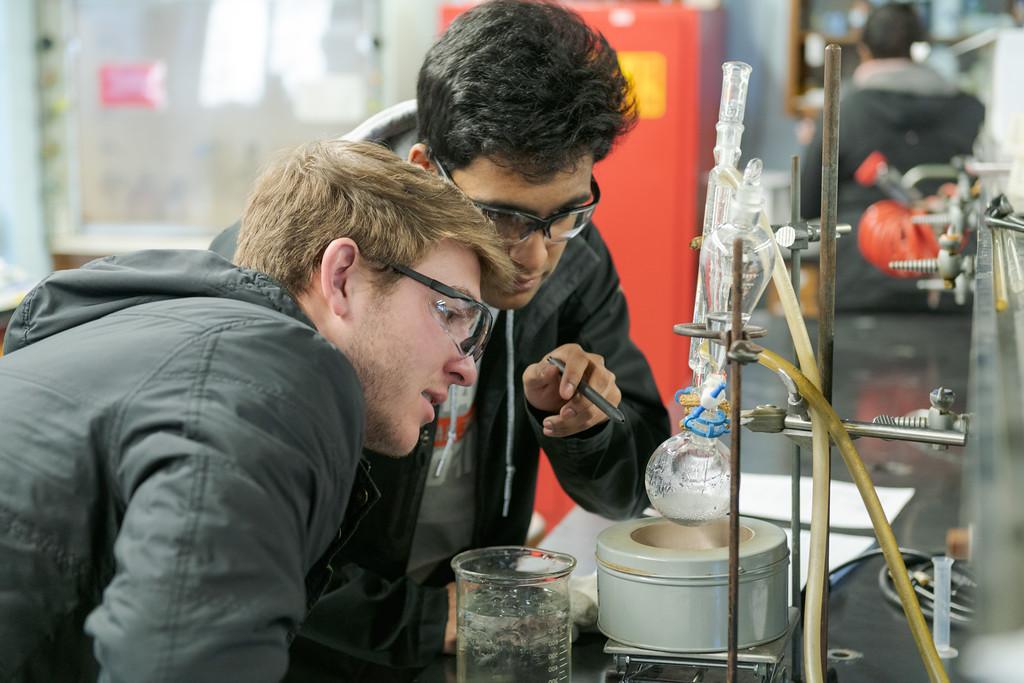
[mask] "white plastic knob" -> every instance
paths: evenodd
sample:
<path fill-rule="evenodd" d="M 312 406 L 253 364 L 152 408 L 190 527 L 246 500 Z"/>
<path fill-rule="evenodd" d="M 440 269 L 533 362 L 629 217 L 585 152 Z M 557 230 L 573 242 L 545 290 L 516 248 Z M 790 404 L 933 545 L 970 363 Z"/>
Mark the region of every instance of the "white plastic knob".
<path fill-rule="evenodd" d="M 790 225 L 785 225 L 778 229 L 778 230 L 775 234 L 776 240 L 779 245 L 788 249 L 795 242 L 796 236 L 795 229 Z"/>

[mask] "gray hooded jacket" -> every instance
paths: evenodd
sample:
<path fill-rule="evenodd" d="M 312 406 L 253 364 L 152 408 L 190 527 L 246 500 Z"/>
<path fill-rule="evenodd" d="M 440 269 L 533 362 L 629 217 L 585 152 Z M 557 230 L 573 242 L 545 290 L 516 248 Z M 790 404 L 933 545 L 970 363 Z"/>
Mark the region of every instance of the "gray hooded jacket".
<path fill-rule="evenodd" d="M 330 577 L 328 563 L 375 492 L 359 468 L 364 418 L 361 387 L 349 362 L 319 334 L 288 293 L 264 275 L 235 267 L 211 252 L 149 252 L 93 262 L 80 270 L 55 273 L 33 290 L 16 311 L 6 335 L 0 378 L 0 680 L 209 681 L 277 681 L 285 674 L 288 642 Z"/>

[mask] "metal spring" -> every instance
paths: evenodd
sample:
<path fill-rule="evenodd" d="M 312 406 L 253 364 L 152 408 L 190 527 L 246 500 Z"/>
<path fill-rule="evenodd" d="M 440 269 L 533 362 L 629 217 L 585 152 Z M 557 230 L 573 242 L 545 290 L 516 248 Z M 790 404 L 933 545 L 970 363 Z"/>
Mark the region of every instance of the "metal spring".
<path fill-rule="evenodd" d="M 934 214 L 930 215 L 919 215 L 911 217 L 911 223 L 914 224 L 939 225 L 944 225 L 952 222 L 952 216 L 949 214 Z"/>
<path fill-rule="evenodd" d="M 893 270 L 898 270 L 922 273 L 933 273 L 939 271 L 939 266 L 938 259 L 923 259 L 919 260 L 911 260 L 893 261 L 889 262 L 889 268 Z"/>
<path fill-rule="evenodd" d="M 928 428 L 928 420 L 927 416 L 918 416 L 914 417 L 908 416 L 901 416 L 879 415 L 873 419 L 873 424 L 910 428 Z"/>

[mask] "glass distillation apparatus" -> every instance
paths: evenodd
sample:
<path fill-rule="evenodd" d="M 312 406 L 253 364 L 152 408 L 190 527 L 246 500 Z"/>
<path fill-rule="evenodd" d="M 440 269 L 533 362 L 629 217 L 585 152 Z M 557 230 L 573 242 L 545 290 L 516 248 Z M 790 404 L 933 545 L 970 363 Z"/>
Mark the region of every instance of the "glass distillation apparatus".
<path fill-rule="evenodd" d="M 716 143 L 713 151 L 715 163 L 708 176 L 702 231 L 702 239 L 706 240 L 727 219 L 729 206 L 740 178 L 737 168 L 741 152 L 741 142 L 744 129 L 743 121 L 749 80 L 752 69 L 747 63 L 731 61 L 722 65 L 723 75 L 719 117 L 716 127 Z M 689 365 L 694 373 L 692 386 L 698 388 L 702 386 L 706 377 L 710 340 L 693 337 L 690 348 Z M 702 272 L 698 271 L 693 316 L 693 322 L 697 324 L 704 323 L 706 314 L 706 304 L 705 281 Z"/>
<path fill-rule="evenodd" d="M 668 439 L 656 450 L 648 464 L 645 481 L 651 503 L 664 517 L 684 525 L 702 524 L 725 516 L 729 508 L 730 478 L 729 450 L 718 438 L 728 431 L 725 415 L 718 409 L 725 387 L 726 348 L 713 340 L 702 360 L 703 384 L 692 389 L 700 392 L 700 402 L 683 421 L 684 430 Z M 742 244 L 742 322 L 747 322 L 766 288 L 774 266 L 776 253 L 771 232 L 758 221 L 763 205 L 763 195 L 760 183 L 762 161 L 754 159 L 747 164 L 742 182 L 729 203 L 726 220 L 705 239 L 701 248 L 700 271 L 704 284 L 704 308 L 710 329 L 726 330 L 731 320 L 731 292 L 733 277 L 733 244 L 738 241 Z"/>

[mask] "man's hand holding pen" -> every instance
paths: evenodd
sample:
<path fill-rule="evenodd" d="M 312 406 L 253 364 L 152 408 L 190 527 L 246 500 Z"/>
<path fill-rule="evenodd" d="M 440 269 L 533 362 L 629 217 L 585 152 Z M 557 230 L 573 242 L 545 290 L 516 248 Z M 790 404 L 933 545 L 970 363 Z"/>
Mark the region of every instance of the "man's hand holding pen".
<path fill-rule="evenodd" d="M 566 344 L 555 349 L 538 362 L 527 367 L 523 375 L 524 390 L 527 401 L 539 411 L 551 414 L 543 419 L 543 431 L 546 436 L 567 437 L 609 420 L 610 415 L 617 421 L 623 421 L 622 415 L 616 408 L 621 400 L 621 393 L 616 383 L 615 375 L 605 367 L 603 357 L 585 351 L 577 344 Z"/>

